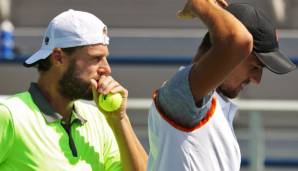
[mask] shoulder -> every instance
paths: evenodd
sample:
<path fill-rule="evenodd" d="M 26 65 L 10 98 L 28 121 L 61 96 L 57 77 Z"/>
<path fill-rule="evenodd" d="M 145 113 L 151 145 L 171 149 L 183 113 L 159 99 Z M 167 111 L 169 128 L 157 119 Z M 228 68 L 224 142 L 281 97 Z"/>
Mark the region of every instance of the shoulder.
<path fill-rule="evenodd" d="M 91 102 L 84 101 L 78 100 L 79 101 L 75 101 L 75 107 L 77 107 L 81 109 L 89 110 L 91 112 L 96 112 L 98 110 L 95 105 Z"/>
<path fill-rule="evenodd" d="M 148 119 L 149 127 L 155 129 L 164 125 L 172 127 L 164 130 L 160 128 L 157 130 L 161 131 L 170 130 L 168 129 L 178 130 L 184 132 L 191 132 L 201 127 L 206 124 L 213 115 L 217 106 L 217 99 L 212 91 L 207 99 L 207 96 L 203 106 L 199 107 L 195 107 L 197 106 L 189 100 L 181 101 L 176 101 L 176 103 L 173 103 L 167 108 L 164 107 L 169 103 L 160 103 L 157 98 L 157 93 L 154 94 L 153 99 L 153 103 L 149 111 L 149 115 Z M 190 103 L 193 105 L 187 104 L 183 103 Z"/>
<path fill-rule="evenodd" d="M 11 105 L 13 107 L 14 107 L 19 104 L 24 103 L 22 104 L 27 103 L 30 101 L 32 101 L 32 100 L 31 96 L 29 92 L 25 91 L 26 92 L 22 92 L 11 96 L 9 96 L 6 98 L 2 100 L 0 100 L 0 104 L 2 104 L 8 107 L 9 109 Z"/>
<path fill-rule="evenodd" d="M 0 103 L 0 140 L 1 138 L 3 142 L 6 135 L 7 138 L 11 137 L 11 140 L 14 133 L 14 125 L 13 118 L 11 112 L 8 107 Z M 8 136 L 9 134 L 10 136 Z"/>
<path fill-rule="evenodd" d="M 6 117 L 6 118 L 11 115 L 12 111 L 15 110 L 20 109 L 20 104 L 24 104 L 24 102 L 28 95 L 30 98 L 30 94 L 27 92 L 24 92 L 10 96 L 7 97 L 7 98 L 0 100 L 0 111 L 1 115 L 0 117 L 2 118 Z"/>
<path fill-rule="evenodd" d="M 90 103 L 85 101 L 80 101 L 80 100 L 75 102 L 75 108 L 77 112 L 89 121 L 91 120 L 93 121 L 102 122 L 106 122 L 104 115 L 100 112 L 98 108 L 91 102 Z"/>
<path fill-rule="evenodd" d="M 13 120 L 11 116 L 10 110 L 5 106 L 2 104 L 0 104 L 0 146 L 1 150 L 0 157 L 0 166 L 3 160 L 4 162 L 5 160 L 8 156 L 9 151 L 13 145 L 15 138 L 15 133 Z"/>
<path fill-rule="evenodd" d="M 1 126 L 8 124 L 10 122 L 11 122 L 12 119 L 10 111 L 7 107 L 8 106 L 6 106 L 0 102 L 0 125 L 3 125 Z"/>

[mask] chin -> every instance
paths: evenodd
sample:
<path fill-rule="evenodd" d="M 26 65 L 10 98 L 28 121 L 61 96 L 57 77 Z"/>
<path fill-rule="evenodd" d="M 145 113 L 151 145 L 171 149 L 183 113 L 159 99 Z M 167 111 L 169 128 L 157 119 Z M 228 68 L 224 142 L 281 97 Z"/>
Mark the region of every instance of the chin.
<path fill-rule="evenodd" d="M 88 100 L 90 100 L 88 101 L 93 100 L 93 96 L 85 96 L 79 99 Z"/>
<path fill-rule="evenodd" d="M 239 93 L 230 93 L 225 95 L 224 93 L 225 96 L 231 99 L 233 99 L 237 97 Z"/>
<path fill-rule="evenodd" d="M 88 89 L 88 91 L 87 91 L 79 97 L 81 98 L 79 99 L 88 100 L 93 100 L 93 95 L 92 90 Z"/>
<path fill-rule="evenodd" d="M 236 98 L 238 95 L 240 91 L 241 90 L 235 89 L 231 90 L 233 89 L 226 89 L 223 87 L 219 87 L 217 90 L 218 92 L 231 99 Z"/>

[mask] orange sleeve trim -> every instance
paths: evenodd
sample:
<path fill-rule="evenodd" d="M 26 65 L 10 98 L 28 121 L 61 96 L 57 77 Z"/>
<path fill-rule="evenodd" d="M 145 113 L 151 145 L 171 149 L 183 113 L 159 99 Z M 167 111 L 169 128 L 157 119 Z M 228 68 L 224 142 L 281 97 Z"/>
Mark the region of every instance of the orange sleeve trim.
<path fill-rule="evenodd" d="M 209 110 L 207 111 L 206 115 L 197 125 L 192 128 L 186 128 L 182 126 L 177 124 L 172 120 L 166 116 L 160 107 L 157 102 L 157 98 L 156 98 L 158 93 L 156 90 L 153 94 L 153 100 L 157 110 L 164 120 L 166 121 L 172 126 L 177 129 L 181 131 L 187 132 L 191 132 L 202 127 L 204 125 L 210 120 L 213 115 L 215 111 L 216 105 L 216 99 L 215 95 L 212 99 L 211 106 Z"/>

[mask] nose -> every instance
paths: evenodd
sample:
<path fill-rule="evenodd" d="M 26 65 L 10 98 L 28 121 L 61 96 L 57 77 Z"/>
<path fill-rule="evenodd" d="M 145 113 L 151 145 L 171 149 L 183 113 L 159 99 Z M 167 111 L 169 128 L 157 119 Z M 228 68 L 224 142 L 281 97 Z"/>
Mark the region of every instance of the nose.
<path fill-rule="evenodd" d="M 99 75 L 110 75 L 112 71 L 111 72 L 111 68 L 107 60 L 107 58 L 103 58 L 99 67 L 98 71 Z"/>
<path fill-rule="evenodd" d="M 260 84 L 262 76 L 262 71 L 264 70 L 261 69 L 257 72 L 252 73 L 250 77 L 250 81 L 251 83 L 256 85 Z"/>

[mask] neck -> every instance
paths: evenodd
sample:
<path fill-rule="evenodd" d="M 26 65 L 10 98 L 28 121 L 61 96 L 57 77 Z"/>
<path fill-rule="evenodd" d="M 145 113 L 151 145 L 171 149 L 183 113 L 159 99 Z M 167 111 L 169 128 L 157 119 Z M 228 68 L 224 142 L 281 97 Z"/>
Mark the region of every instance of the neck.
<path fill-rule="evenodd" d="M 59 82 L 52 79 L 49 79 L 44 77 L 40 77 L 37 84 L 42 93 L 45 97 L 52 108 L 62 116 L 64 121 L 67 123 L 71 122 L 70 121 L 71 114 L 73 109 L 74 101 L 71 100 L 65 97 L 59 93 L 58 83 Z"/>

